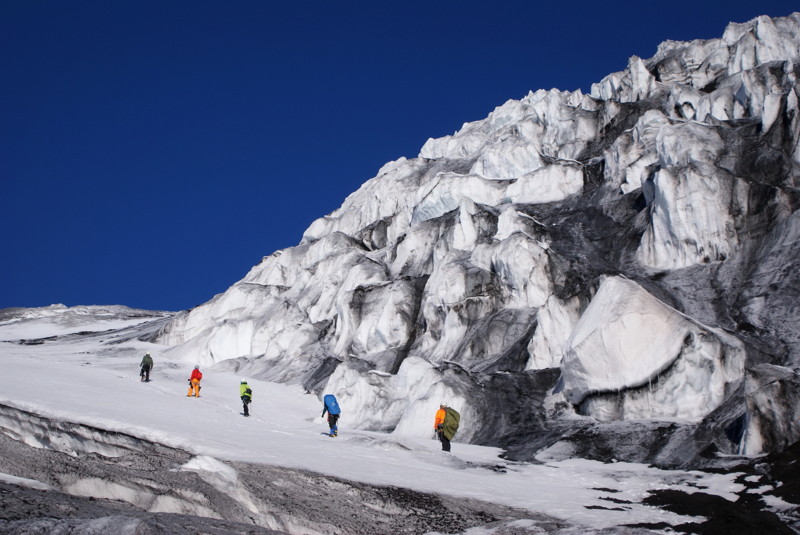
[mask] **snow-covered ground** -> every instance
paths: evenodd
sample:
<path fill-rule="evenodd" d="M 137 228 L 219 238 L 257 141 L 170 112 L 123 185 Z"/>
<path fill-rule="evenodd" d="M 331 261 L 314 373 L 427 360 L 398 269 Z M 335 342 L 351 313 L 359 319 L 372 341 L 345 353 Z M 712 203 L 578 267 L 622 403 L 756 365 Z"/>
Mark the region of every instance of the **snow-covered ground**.
<path fill-rule="evenodd" d="M 187 397 L 187 380 L 194 363 L 162 359 L 164 347 L 121 336 L 120 327 L 141 325 L 143 319 L 93 318 L 80 327 L 81 336 L 71 335 L 36 343 L 20 343 L 30 332 L 62 334 L 63 330 L 53 317 L 0 323 L 0 404 L 36 413 L 51 419 L 79 423 L 132 435 L 193 453 L 205 471 L 226 470 L 225 461 L 238 461 L 304 469 L 361 482 L 471 498 L 524 509 L 595 529 L 637 523 L 664 523 L 673 525 L 700 520 L 640 504 L 650 490 L 667 489 L 715 494 L 734 501 L 743 487 L 734 481 L 738 474 L 668 471 L 632 463 L 602 463 L 580 459 L 556 460 L 541 459 L 541 464 L 511 463 L 500 458 L 501 450 L 454 442 L 452 454 L 442 453 L 435 439 L 353 430 L 348 418 L 348 407 L 344 405 L 339 437 L 334 439 L 323 434 L 327 429 L 319 399 L 297 387 L 248 379 L 254 393 L 251 418 L 243 417 L 238 396 L 240 377 L 219 367 L 205 368 L 200 399 Z M 154 356 L 155 366 L 149 383 L 139 382 L 138 365 L 146 350 Z M 18 428 L 15 432 L 31 445 L 40 446 L 34 435 Z M 608 496 L 616 500 L 611 508 Z"/>

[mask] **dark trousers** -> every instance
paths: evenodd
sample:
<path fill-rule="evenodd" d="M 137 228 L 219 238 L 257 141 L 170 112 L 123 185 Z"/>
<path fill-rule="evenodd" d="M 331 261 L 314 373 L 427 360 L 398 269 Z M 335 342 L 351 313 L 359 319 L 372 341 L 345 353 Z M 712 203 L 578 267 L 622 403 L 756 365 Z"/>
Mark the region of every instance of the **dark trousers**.
<path fill-rule="evenodd" d="M 242 396 L 243 408 L 244 416 L 249 416 L 249 405 L 251 401 L 251 399 L 245 396 Z"/>
<path fill-rule="evenodd" d="M 141 370 L 140 377 L 142 381 L 149 381 L 150 366 L 145 364 L 141 368 Z"/>
<path fill-rule="evenodd" d="M 339 414 L 330 414 L 329 412 L 328 417 L 328 421 L 331 435 L 332 434 L 338 433 L 338 429 L 337 424 L 339 418 Z"/>
<path fill-rule="evenodd" d="M 450 452 L 450 440 L 447 439 L 442 431 L 437 431 L 438 437 L 442 444 L 442 451 Z"/>

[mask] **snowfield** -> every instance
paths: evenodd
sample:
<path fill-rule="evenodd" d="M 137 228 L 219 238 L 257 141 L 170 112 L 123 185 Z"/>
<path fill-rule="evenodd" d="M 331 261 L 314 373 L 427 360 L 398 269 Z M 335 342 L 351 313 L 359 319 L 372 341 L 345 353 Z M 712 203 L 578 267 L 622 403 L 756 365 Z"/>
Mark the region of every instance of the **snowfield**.
<path fill-rule="evenodd" d="M 193 458 L 173 470 L 196 472 L 234 500 L 251 499 L 236 490 L 237 472 L 232 463 L 241 462 L 297 469 L 379 486 L 392 486 L 489 502 L 529 511 L 533 519 L 542 514 L 576 527 L 599 529 L 636 524 L 675 525 L 703 520 L 642 504 L 642 500 L 655 489 L 711 493 L 733 502 L 745 488 L 737 480 L 741 473 L 718 474 L 663 470 L 632 463 L 603 463 L 580 459 L 562 459 L 563 451 L 541 456 L 540 464 L 504 461 L 501 450 L 454 442 L 452 454 L 442 453 L 432 435 L 433 413 L 430 417 L 431 436 L 405 435 L 353 430 L 345 403 L 338 438 L 328 438 L 320 399 L 295 386 L 248 379 L 254 393 L 251 418 L 243 417 L 237 391 L 241 377 L 219 365 L 204 369 L 201 398 L 187 398 L 187 379 L 194 363 L 166 360 L 161 354 L 167 348 L 138 340 L 164 319 L 128 319 L 121 330 L 119 318 L 88 317 L 80 335 L 70 334 L 42 340 L 22 340 L 19 335 L 35 330 L 61 332 L 57 316 L 0 323 L 0 402 L 5 408 L 0 424 L 5 433 L 33 447 L 53 449 L 79 458 L 90 453 L 113 457 L 120 454 L 117 447 L 100 445 L 88 437 L 83 440 L 57 439 L 52 431 L 27 424 L 22 410 L 54 422 L 67 422 L 128 435 L 188 452 Z M 89 477 L 59 490 L 69 494 L 121 500 L 138 506 L 149 504 L 151 512 L 184 513 L 177 504 L 173 511 L 168 502 L 150 503 L 128 487 Z M 26 478 L 26 473 L 0 474 L 1 482 L 39 489 L 50 489 L 53 484 Z M 138 364 L 146 350 L 156 359 L 150 383 L 139 382 Z M 214 517 L 211 511 L 195 510 L 196 515 Z"/>

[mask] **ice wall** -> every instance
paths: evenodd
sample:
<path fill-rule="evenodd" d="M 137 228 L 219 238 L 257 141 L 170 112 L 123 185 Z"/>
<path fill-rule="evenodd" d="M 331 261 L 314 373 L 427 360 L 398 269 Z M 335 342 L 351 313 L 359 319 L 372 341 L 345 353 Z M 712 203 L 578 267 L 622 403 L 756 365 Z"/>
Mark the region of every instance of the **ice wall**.
<path fill-rule="evenodd" d="M 742 378 L 745 355 L 742 344 L 732 337 L 717 334 L 693 321 L 654 298 L 634 282 L 618 277 L 612 277 L 604 280 L 590 304 L 575 327 L 567 343 L 562 366 L 566 397 L 574 405 L 583 405 L 584 411 L 602 420 L 657 418 L 674 418 L 691 421 L 700 419 L 718 407 L 732 389 Z"/>
<path fill-rule="evenodd" d="M 720 451 L 739 451 L 742 440 L 765 452 L 780 446 L 777 418 L 743 393 L 746 372 L 760 378 L 756 364 L 795 365 L 800 344 L 797 333 L 797 245 L 781 236 L 796 235 L 800 152 L 797 74 L 800 15 L 730 25 L 721 39 L 663 43 L 651 59 L 632 57 L 626 69 L 595 83 L 590 94 L 540 90 L 499 106 L 485 119 L 467 123 L 454 134 L 425 142 L 418 157 L 390 162 L 332 213 L 312 223 L 298 246 L 272 253 L 223 294 L 175 319 L 160 335 L 178 356 L 207 365 L 225 361 L 263 378 L 303 383 L 308 389 L 334 391 L 365 428 L 424 434 L 438 398 L 447 397 L 469 415 L 457 440 L 538 445 L 540 438 L 575 424 L 584 429 L 598 422 L 667 419 L 710 429 L 700 435 Z M 757 412 L 747 438 L 727 431 L 737 421 Z M 545 384 L 555 368 L 560 368 L 561 386 Z M 796 441 L 800 431 L 784 430 Z M 508 388 L 519 394 L 508 400 Z"/>

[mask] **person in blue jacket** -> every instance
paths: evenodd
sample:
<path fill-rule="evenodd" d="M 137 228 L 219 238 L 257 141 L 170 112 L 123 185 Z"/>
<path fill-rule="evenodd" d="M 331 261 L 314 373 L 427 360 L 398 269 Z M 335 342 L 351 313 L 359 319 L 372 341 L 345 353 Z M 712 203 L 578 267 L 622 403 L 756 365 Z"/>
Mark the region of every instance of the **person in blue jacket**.
<path fill-rule="evenodd" d="M 323 399 L 324 405 L 322 415 L 324 417 L 327 411 L 328 415 L 328 422 L 330 430 L 329 436 L 334 437 L 338 436 L 338 428 L 337 423 L 341 413 L 341 411 L 335 396 L 331 394 L 326 394 Z"/>

